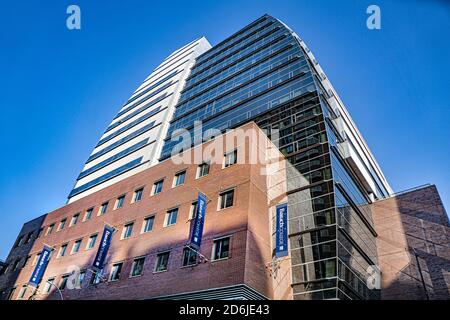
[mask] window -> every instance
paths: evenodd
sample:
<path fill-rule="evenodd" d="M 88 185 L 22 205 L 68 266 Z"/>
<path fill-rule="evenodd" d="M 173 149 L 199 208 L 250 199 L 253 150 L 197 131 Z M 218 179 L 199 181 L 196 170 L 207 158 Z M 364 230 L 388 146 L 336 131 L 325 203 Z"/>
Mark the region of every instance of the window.
<path fill-rule="evenodd" d="M 115 209 L 119 209 L 122 208 L 125 200 L 125 195 L 121 195 L 123 196 L 118 197 L 116 201 L 115 208 Z"/>
<path fill-rule="evenodd" d="M 69 275 L 64 275 L 61 277 L 61 281 L 59 286 L 59 290 L 64 290 L 66 288 L 68 279 L 69 277 Z"/>
<path fill-rule="evenodd" d="M 90 236 L 90 237 L 87 244 L 86 250 L 88 250 L 94 247 L 96 242 L 97 236 L 97 234 L 95 235 Z"/>
<path fill-rule="evenodd" d="M 49 278 L 45 283 L 43 291 L 45 295 L 46 294 L 50 293 L 50 292 L 55 280 L 55 278 Z"/>
<path fill-rule="evenodd" d="M 54 224 L 52 224 L 48 226 L 47 230 L 46 235 L 50 235 L 53 231 L 54 227 Z"/>
<path fill-rule="evenodd" d="M 232 206 L 233 206 L 234 200 L 234 189 L 220 193 L 220 199 L 219 208 L 222 209 L 228 208 Z"/>
<path fill-rule="evenodd" d="M 30 232 L 30 234 L 29 232 L 25 241 L 25 244 L 27 244 L 31 242 L 33 236 L 33 232 Z"/>
<path fill-rule="evenodd" d="M 99 284 L 102 281 L 103 277 L 103 268 L 93 274 L 91 278 L 90 284 L 93 285 Z"/>
<path fill-rule="evenodd" d="M 80 240 L 76 240 L 73 245 L 71 252 L 71 254 L 75 254 L 75 253 L 79 252 L 80 247 L 81 245 L 82 239 L 78 239 Z"/>
<path fill-rule="evenodd" d="M 191 266 L 196 264 L 197 262 L 197 253 L 193 250 L 190 248 L 186 247 L 183 251 L 183 259 L 182 266 Z"/>
<path fill-rule="evenodd" d="M 142 232 L 145 233 L 151 231 L 153 227 L 155 217 L 153 216 L 152 216 L 144 219 L 143 228 Z"/>
<path fill-rule="evenodd" d="M 77 224 L 79 219 L 80 214 L 78 213 L 76 214 L 75 214 L 72 218 L 69 226 L 73 226 Z"/>
<path fill-rule="evenodd" d="M 189 220 L 194 219 L 196 217 L 197 209 L 197 203 L 199 202 L 195 201 L 193 202 L 192 202 L 189 215 Z"/>
<path fill-rule="evenodd" d="M 9 266 L 10 265 L 6 264 L 0 268 L 0 275 L 2 275 L 6 273 L 9 267 Z"/>
<path fill-rule="evenodd" d="M 155 268 L 155 272 L 159 272 L 166 271 L 168 266 L 168 263 L 170 252 L 165 252 L 157 255 L 156 263 Z"/>
<path fill-rule="evenodd" d="M 14 296 L 15 290 L 16 292 L 16 287 L 14 287 L 10 290 L 7 300 L 12 300 Z"/>
<path fill-rule="evenodd" d="M 23 268 L 27 266 L 28 265 L 31 258 L 30 254 L 29 256 L 26 257 L 24 261 Z"/>
<path fill-rule="evenodd" d="M 87 221 L 91 219 L 93 211 L 93 208 L 89 208 L 88 211 L 87 209 L 84 217 L 84 221 Z"/>
<path fill-rule="evenodd" d="M 225 237 L 227 238 L 223 238 L 216 240 L 214 240 L 213 247 L 213 255 L 212 260 L 217 260 L 224 259 L 229 257 L 230 241 L 230 237 Z"/>
<path fill-rule="evenodd" d="M 138 258 L 134 259 L 132 266 L 131 275 L 129 276 L 134 277 L 142 275 L 144 263 L 145 261 L 145 257 L 140 257 L 142 258 Z"/>
<path fill-rule="evenodd" d="M 231 166 L 237 163 L 237 150 L 232 150 L 234 151 L 225 154 L 224 157 L 224 168 L 230 167 Z"/>
<path fill-rule="evenodd" d="M 137 202 L 141 201 L 143 193 L 144 188 L 141 188 L 139 189 L 134 192 L 133 201 L 133 202 Z"/>
<path fill-rule="evenodd" d="M 197 169 L 197 178 L 199 178 L 208 175 L 210 170 L 210 164 L 209 162 L 205 162 L 205 163 L 199 165 Z"/>
<path fill-rule="evenodd" d="M 156 182 L 155 182 L 153 186 L 152 195 L 155 195 L 161 193 L 163 188 L 163 184 L 164 180 L 160 180 Z"/>
<path fill-rule="evenodd" d="M 78 284 L 81 286 L 86 276 L 86 270 L 82 270 L 82 272 L 81 270 L 78 276 Z"/>
<path fill-rule="evenodd" d="M 63 219 L 62 221 L 61 219 L 58 229 L 58 231 L 60 231 L 64 229 L 67 219 Z"/>
<path fill-rule="evenodd" d="M 123 263 L 121 262 L 119 263 L 113 264 L 109 281 L 115 281 L 119 280 L 120 276 L 120 274 L 122 270 Z"/>
<path fill-rule="evenodd" d="M 105 214 L 107 210 L 108 206 L 108 202 L 106 202 L 102 204 L 99 209 L 98 215 L 100 216 Z"/>
<path fill-rule="evenodd" d="M 131 237 L 133 229 L 133 227 L 134 223 L 129 223 L 124 226 L 122 234 L 122 239 L 126 239 Z"/>
<path fill-rule="evenodd" d="M 58 258 L 63 257 L 65 255 L 67 248 L 67 246 L 69 245 L 65 244 L 61 246 L 58 254 Z"/>
<path fill-rule="evenodd" d="M 37 236 L 36 234 L 36 239 L 40 238 L 41 237 L 43 232 L 43 228 L 40 228 L 38 231 Z"/>
<path fill-rule="evenodd" d="M 176 174 L 175 174 L 173 183 L 173 187 L 175 187 L 184 184 L 185 181 L 186 171 L 183 171 Z"/>
<path fill-rule="evenodd" d="M 178 208 L 175 208 L 168 211 L 167 210 L 165 221 L 165 227 L 170 226 L 176 224 L 178 212 Z"/>
<path fill-rule="evenodd" d="M 34 259 L 32 264 L 33 266 L 36 265 L 40 258 L 41 252 L 37 253 Z"/>
<path fill-rule="evenodd" d="M 19 236 L 16 242 L 15 248 L 16 247 L 17 247 L 21 246 L 24 238 L 23 236 Z"/>
<path fill-rule="evenodd" d="M 12 271 L 16 271 L 18 268 L 21 260 L 20 258 L 16 260 L 15 259 L 15 263 L 14 261 L 12 268 Z"/>
<path fill-rule="evenodd" d="M 20 290 L 18 295 L 18 299 L 23 299 L 26 293 L 27 287 L 27 285 L 23 285 L 21 288 L 21 290 Z"/>

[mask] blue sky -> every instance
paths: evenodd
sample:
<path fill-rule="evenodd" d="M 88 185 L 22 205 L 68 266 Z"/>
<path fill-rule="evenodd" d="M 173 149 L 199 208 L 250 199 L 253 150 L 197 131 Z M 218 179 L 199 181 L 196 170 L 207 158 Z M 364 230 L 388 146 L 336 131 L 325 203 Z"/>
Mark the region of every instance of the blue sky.
<path fill-rule="evenodd" d="M 91 150 L 114 115 L 132 92 L 160 61 L 175 49 L 204 34 L 213 45 L 265 13 L 269 13 L 285 22 L 305 40 L 322 66 L 346 105 L 394 189 L 399 191 L 429 182 L 436 183 L 448 211 L 450 207 L 450 78 L 450 5 L 444 1 L 317 1 L 244 1 L 93 1 L 81 0 L 25 1 L 3 1 L 0 10 L 0 71 L 1 105 L 0 148 L 0 258 L 5 258 L 23 222 L 62 206 Z M 82 17 L 82 30 L 70 31 L 65 27 L 66 9 L 71 4 L 80 5 Z M 366 29 L 366 7 L 371 4 L 380 5 L 382 17 L 382 29 L 374 31 Z"/>

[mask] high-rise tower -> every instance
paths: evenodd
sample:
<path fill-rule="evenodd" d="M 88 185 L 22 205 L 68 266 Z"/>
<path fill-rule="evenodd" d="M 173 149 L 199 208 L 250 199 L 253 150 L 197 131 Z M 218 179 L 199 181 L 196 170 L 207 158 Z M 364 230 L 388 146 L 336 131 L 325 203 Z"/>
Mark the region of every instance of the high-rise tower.
<path fill-rule="evenodd" d="M 211 47 L 207 40 L 203 37 L 180 48 L 167 57 L 144 81 L 121 108 L 103 134 L 90 155 L 76 181 L 75 185 L 68 198 L 69 203 L 124 179 L 157 163 L 167 129 L 180 93 L 196 57 Z"/>
<path fill-rule="evenodd" d="M 374 291 L 368 289 L 366 279 L 377 263 L 375 232 L 369 205 L 372 201 L 390 196 L 391 190 L 382 172 L 347 111 L 328 79 L 304 41 L 280 21 L 266 14 L 198 57 L 179 99 L 171 122 L 160 159 L 168 158 L 177 142 L 176 129 L 187 129 L 193 134 L 194 121 L 202 121 L 202 130 L 218 129 L 223 131 L 254 120 L 272 139 L 296 170 L 288 179 L 289 205 L 289 230 L 294 297 L 300 299 L 357 298 L 365 299 L 376 298 Z"/>

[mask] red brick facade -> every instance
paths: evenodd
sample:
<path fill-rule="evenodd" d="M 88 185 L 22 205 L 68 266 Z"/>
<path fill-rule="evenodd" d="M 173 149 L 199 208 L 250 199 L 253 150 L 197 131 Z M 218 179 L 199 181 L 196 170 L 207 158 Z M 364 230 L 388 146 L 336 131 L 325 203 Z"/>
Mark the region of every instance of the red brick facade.
<path fill-rule="evenodd" d="M 382 274 L 381 293 L 382 299 L 425 300 L 450 299 L 450 224 L 437 190 L 435 186 L 430 186 L 373 203 L 373 217 L 376 230 L 378 234 L 377 241 L 379 263 Z"/>
<path fill-rule="evenodd" d="M 143 299 L 238 285 L 245 285 L 263 297 L 274 298 L 272 279 L 266 264 L 272 259 L 271 226 L 269 208 L 272 204 L 268 196 L 267 177 L 259 173 L 265 164 L 237 164 L 224 169 L 221 164 L 211 164 L 209 175 L 196 179 L 197 165 L 177 165 L 168 160 L 120 182 L 65 206 L 50 213 L 38 220 L 25 224 L 21 234 L 44 227 L 44 234 L 27 247 L 23 246 L 13 249 L 7 262 L 30 255 L 31 259 L 27 266 L 14 272 L 10 271 L 0 277 L 0 289 L 7 291 L 13 286 L 17 287 L 12 298 L 17 298 L 22 285 L 27 283 L 34 268 L 33 261 L 46 243 L 55 249 L 44 276 L 43 281 L 55 276 L 55 284 L 59 286 L 62 276 L 68 272 L 68 267 L 74 265 L 84 269 L 91 267 L 105 223 L 116 228 L 106 262 L 105 277 L 109 276 L 113 262 L 124 262 L 119 281 L 109 281 L 85 288 L 61 291 L 65 299 Z M 192 202 L 196 200 L 199 191 L 205 193 L 208 199 L 201 252 L 209 260 L 190 267 L 182 267 L 183 249 L 188 241 L 190 227 L 189 216 Z M 212 261 L 213 240 L 224 236 L 231 236 L 230 257 L 219 261 Z M 219 193 L 230 188 L 235 188 L 233 207 L 218 210 Z M 154 269 L 157 253 L 171 250 L 167 271 L 155 273 Z M 135 257 L 145 257 L 143 275 L 130 278 L 132 263 Z M 179 210 L 176 225 L 165 227 L 164 223 L 167 210 L 176 206 Z M 172 187 L 173 175 L 186 169 L 186 179 L 183 185 Z M 147 233 L 141 232 L 145 216 L 155 215 L 153 229 Z M 123 225 L 134 221 L 132 237 L 121 240 Z M 41 287 L 39 293 L 35 295 L 35 299 L 59 299 L 58 292 L 54 290 L 49 294 L 43 294 Z M 153 183 L 164 178 L 163 192 L 151 196 Z M 136 203 L 132 201 L 134 190 L 144 187 L 142 200 Z M 94 248 L 86 250 L 87 239 L 94 234 L 99 234 Z M 116 198 L 125 194 L 125 202 L 122 208 L 114 210 Z M 82 238 L 81 248 L 78 253 L 71 254 L 73 243 Z M 109 205 L 105 215 L 98 215 L 100 205 L 108 201 Z M 94 206 L 92 218 L 83 222 L 86 210 Z M 66 254 L 58 259 L 58 252 L 63 244 L 68 244 Z M 72 217 L 79 212 L 80 216 L 77 225 L 69 226 Z M 236 148 L 248 148 L 253 142 L 237 142 Z M 57 232 L 59 224 L 62 219 L 67 219 L 64 229 Z M 45 234 L 50 224 L 56 224 L 50 236 Z M 267 141 L 258 145 L 257 152 L 263 152 Z M 251 122 L 242 128 L 258 128 Z M 282 288 L 284 297 L 289 296 L 289 289 Z M 32 289 L 28 288 L 24 300 L 30 296 Z M 89 282 L 91 275 L 89 271 L 84 282 Z"/>

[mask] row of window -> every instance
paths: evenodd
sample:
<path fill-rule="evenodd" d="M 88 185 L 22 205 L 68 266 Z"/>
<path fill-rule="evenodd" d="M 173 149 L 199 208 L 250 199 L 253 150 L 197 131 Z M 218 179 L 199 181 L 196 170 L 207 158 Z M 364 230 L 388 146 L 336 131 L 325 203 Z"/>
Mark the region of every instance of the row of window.
<path fill-rule="evenodd" d="M 234 199 L 235 189 L 229 189 L 219 193 L 218 209 L 221 210 L 234 206 Z M 176 224 L 178 216 L 179 208 L 178 207 L 167 210 L 164 221 L 164 227 L 168 227 Z M 144 218 L 140 234 L 149 232 L 153 229 L 155 214 Z M 132 236 L 135 222 L 129 222 L 124 225 L 121 234 L 121 239 L 127 239 Z M 98 237 L 97 233 L 90 236 L 89 237 L 85 246 L 85 251 L 92 249 L 95 245 Z M 81 248 L 83 238 L 75 240 L 70 251 L 71 255 L 78 253 Z M 70 243 L 64 243 L 59 249 L 57 255 L 58 259 L 66 255 Z M 193 201 L 189 213 L 189 220 L 194 219 L 197 209 L 197 201 Z M 13 272 L 19 269 L 21 259 L 19 258 L 11 265 L 11 269 Z M 36 265 L 40 257 L 40 253 L 37 253 L 32 263 L 32 266 Z M 22 266 L 23 269 L 28 264 L 32 256 L 27 256 Z M 138 190 L 135 194 L 134 199 L 136 200 L 141 198 L 142 192 Z M 75 215 L 71 221 L 71 225 L 76 223 L 79 219 L 79 215 Z M 60 224 L 58 228 L 62 230 L 66 223 L 65 218 Z M 7 272 L 10 266 L 7 266 L 2 270 L 2 274 Z M 121 197 L 119 197 L 117 203 L 122 203 Z"/>
<path fill-rule="evenodd" d="M 90 285 L 95 285 L 105 281 L 120 281 L 124 268 L 124 261 L 113 263 L 112 266 L 111 271 L 108 277 L 104 277 L 104 269 L 102 269 L 92 275 L 90 281 Z M 211 260 L 216 261 L 226 259 L 230 257 L 230 236 L 214 239 Z M 167 271 L 169 265 L 170 251 L 165 251 L 156 255 L 156 260 L 153 269 L 153 273 L 157 273 Z M 183 251 L 181 267 L 187 267 L 196 265 L 198 261 L 198 255 L 195 251 L 188 247 L 184 247 Z M 146 256 L 142 256 L 133 259 L 131 269 L 129 274 L 129 278 L 139 277 L 144 273 L 144 265 L 146 260 Z M 45 294 L 49 294 L 53 286 L 55 286 L 56 277 L 51 277 L 44 283 L 43 292 Z M 67 284 L 70 274 L 61 275 L 61 278 L 58 287 L 61 291 L 67 289 Z M 77 284 L 81 286 L 85 280 L 87 271 L 83 270 L 78 274 Z M 25 297 L 28 286 L 23 284 L 18 294 L 17 299 L 22 299 Z M 13 299 L 16 288 L 13 288 L 8 295 L 8 299 Z"/>
<path fill-rule="evenodd" d="M 225 154 L 223 167 L 226 168 L 231 166 L 237 163 L 237 149 Z M 197 169 L 196 178 L 200 178 L 209 174 L 210 170 L 210 162 L 206 162 L 199 165 Z M 176 187 L 185 184 L 186 172 L 185 170 L 175 174 L 172 185 L 172 187 Z M 164 183 L 164 178 L 155 182 L 153 185 L 151 193 L 152 196 L 156 195 L 162 192 Z M 134 191 L 132 203 L 138 202 L 142 199 L 144 188 L 140 188 Z M 114 207 L 115 210 L 123 207 L 125 202 L 125 195 L 121 195 L 116 200 Z M 101 204 L 98 211 L 97 215 L 100 216 L 105 214 L 109 206 L 109 201 Z M 76 225 L 79 221 L 80 217 L 80 213 L 76 213 L 72 218 L 70 222 L 69 227 Z M 85 213 L 83 221 L 91 220 L 94 208 L 89 208 Z M 63 230 L 65 227 L 67 222 L 67 218 L 63 218 L 58 225 L 57 231 Z M 55 223 L 48 225 L 45 235 L 49 235 L 54 231 Z M 42 235 L 43 229 L 40 229 L 36 238 L 38 238 Z M 22 239 L 20 238 L 17 243 L 17 246 L 21 245 Z"/>

